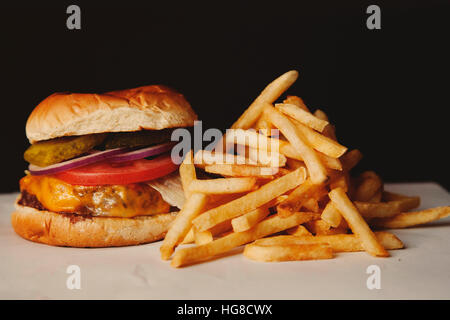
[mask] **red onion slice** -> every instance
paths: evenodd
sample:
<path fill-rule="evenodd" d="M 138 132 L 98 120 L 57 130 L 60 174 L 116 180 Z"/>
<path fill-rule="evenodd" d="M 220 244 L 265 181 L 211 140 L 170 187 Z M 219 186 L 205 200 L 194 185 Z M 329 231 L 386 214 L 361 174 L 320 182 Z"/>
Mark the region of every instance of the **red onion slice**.
<path fill-rule="evenodd" d="M 108 159 L 108 161 L 117 163 L 120 162 L 125 162 L 142 159 L 148 157 L 158 155 L 168 151 L 172 148 L 175 143 L 174 142 L 166 143 L 145 148 L 116 155 Z"/>
<path fill-rule="evenodd" d="M 127 151 L 127 148 L 115 148 L 110 150 L 95 152 L 85 156 L 73 159 L 59 163 L 44 167 L 40 167 L 32 164 L 29 165 L 29 170 L 32 175 L 46 175 L 53 174 L 75 168 L 98 162 Z"/>

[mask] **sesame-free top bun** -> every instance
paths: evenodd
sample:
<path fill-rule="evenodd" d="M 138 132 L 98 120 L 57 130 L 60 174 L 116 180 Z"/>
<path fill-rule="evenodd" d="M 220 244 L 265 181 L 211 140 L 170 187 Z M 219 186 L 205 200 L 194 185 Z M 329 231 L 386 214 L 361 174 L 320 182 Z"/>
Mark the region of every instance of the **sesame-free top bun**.
<path fill-rule="evenodd" d="M 65 136 L 83 135 L 92 133 L 137 131 L 145 129 L 150 130 L 159 130 L 167 128 L 184 127 L 192 126 L 197 117 L 190 105 L 182 95 L 174 90 L 160 85 L 151 85 L 136 88 L 109 92 L 101 94 L 55 93 L 43 100 L 33 111 L 28 118 L 26 126 L 26 134 L 30 143 Z"/>
<path fill-rule="evenodd" d="M 36 242 L 59 246 L 82 247 L 109 247 L 135 245 L 147 243 L 163 239 L 172 221 L 175 219 L 176 213 L 170 213 L 130 218 L 94 217 L 85 218 L 79 217 L 72 217 L 69 215 L 39 210 L 21 205 L 16 202 L 15 206 L 16 208 L 11 217 L 11 222 L 14 229 L 17 234 L 26 239 Z"/>

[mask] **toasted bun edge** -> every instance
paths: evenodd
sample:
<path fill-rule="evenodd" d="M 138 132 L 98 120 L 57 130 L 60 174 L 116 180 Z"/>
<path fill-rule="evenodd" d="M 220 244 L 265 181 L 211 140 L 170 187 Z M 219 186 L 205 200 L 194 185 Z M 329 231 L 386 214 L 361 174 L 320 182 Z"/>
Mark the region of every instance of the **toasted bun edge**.
<path fill-rule="evenodd" d="M 57 246 L 82 247 L 111 247 L 135 245 L 153 242 L 162 239 L 165 235 L 170 225 L 176 216 L 177 212 L 131 218 L 95 217 L 84 218 L 80 216 L 74 219 L 69 215 L 46 211 L 41 211 L 33 208 L 20 205 L 16 202 L 14 211 L 11 216 L 11 223 L 16 233 L 27 240 Z"/>

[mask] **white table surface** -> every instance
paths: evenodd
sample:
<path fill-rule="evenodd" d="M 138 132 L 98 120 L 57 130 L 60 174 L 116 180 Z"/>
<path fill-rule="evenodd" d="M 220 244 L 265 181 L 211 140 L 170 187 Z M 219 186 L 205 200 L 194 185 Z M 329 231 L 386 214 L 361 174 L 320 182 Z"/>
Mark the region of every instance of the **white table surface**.
<path fill-rule="evenodd" d="M 396 230 L 392 231 L 405 243 L 406 249 L 391 251 L 391 258 L 374 258 L 365 253 L 341 253 L 334 259 L 328 260 L 278 263 L 260 263 L 249 260 L 239 254 L 180 269 L 172 269 L 168 262 L 159 260 L 159 243 L 129 247 L 97 249 L 86 249 L 54 247 L 26 241 L 15 234 L 10 224 L 10 216 L 16 194 L 2 194 L 0 198 L 0 299 L 7 299 L 450 299 L 450 218 L 444 219 L 419 228 Z M 385 190 L 423 197 L 421 208 L 450 205 L 450 193 L 435 183 L 389 184 Z M 81 272 L 81 289 L 68 290 L 65 284 L 69 275 L 65 272 L 69 265 L 79 265 Z M 369 265 L 379 265 L 381 272 L 381 289 L 369 290 L 365 284 L 370 275 L 365 272 Z"/>

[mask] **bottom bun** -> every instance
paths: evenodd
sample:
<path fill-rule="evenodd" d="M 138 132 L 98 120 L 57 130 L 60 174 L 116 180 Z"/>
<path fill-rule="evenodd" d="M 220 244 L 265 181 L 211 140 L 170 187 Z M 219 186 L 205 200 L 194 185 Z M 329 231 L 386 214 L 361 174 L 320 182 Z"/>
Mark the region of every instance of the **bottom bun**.
<path fill-rule="evenodd" d="M 20 205 L 16 203 L 16 208 L 11 217 L 11 222 L 14 229 L 17 234 L 26 239 L 36 242 L 59 246 L 82 247 L 109 247 L 134 245 L 147 243 L 163 239 L 171 223 L 175 218 L 177 212 L 148 216 L 143 216 L 132 218 L 94 217 L 87 217 L 57 213 L 48 211 L 41 211 L 33 208 Z"/>

